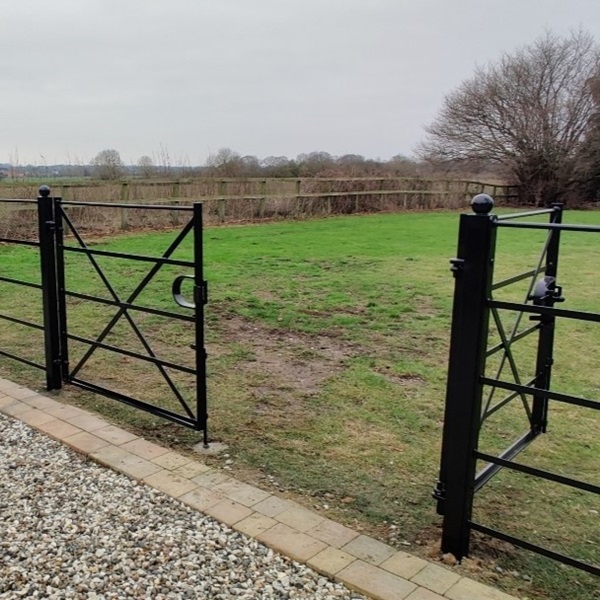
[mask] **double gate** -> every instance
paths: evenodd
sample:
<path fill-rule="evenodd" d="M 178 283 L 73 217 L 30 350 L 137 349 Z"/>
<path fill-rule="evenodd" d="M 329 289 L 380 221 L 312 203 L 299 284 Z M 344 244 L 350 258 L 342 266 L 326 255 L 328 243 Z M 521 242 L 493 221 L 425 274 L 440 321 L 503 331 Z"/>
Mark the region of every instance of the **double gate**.
<path fill-rule="evenodd" d="M 119 401 L 157 416 L 202 432 L 204 444 L 208 444 L 207 423 L 206 357 L 204 341 L 204 307 L 207 301 L 207 285 L 203 274 L 202 203 L 191 206 L 171 206 L 67 201 L 52 197 L 48 186 L 42 186 L 37 200 L 1 200 L 33 216 L 37 212 L 39 238 L 35 240 L 0 238 L 5 244 L 38 248 L 40 260 L 40 283 L 7 276 L 0 270 L 0 282 L 37 289 L 41 292 L 43 323 L 38 323 L 2 312 L 0 319 L 32 329 L 44 331 L 44 361 L 36 361 L 1 347 L 1 355 L 46 372 L 47 390 L 58 390 L 66 383 Z M 188 216 L 187 223 L 158 257 L 96 248 L 97 242 L 87 242 L 71 217 L 70 211 L 91 210 L 166 211 Z M 161 348 L 166 348 L 158 321 L 180 324 L 171 335 L 185 338 L 184 350 L 178 355 L 186 360 L 169 360 L 161 357 L 137 321 L 147 319 Z M 165 297 L 151 305 L 139 301 L 141 295 L 162 274 L 162 280 L 152 293 L 159 296 L 164 290 L 164 270 L 168 268 L 187 271 L 170 279 Z M 81 303 L 92 305 L 85 315 L 95 335 L 72 331 L 69 318 Z M 126 294 L 120 291 L 101 261 L 119 261 L 129 285 Z M 118 373 L 124 374 L 136 362 L 152 369 L 154 379 L 146 375 L 129 377 L 129 389 L 124 390 Z M 121 358 L 116 366 L 111 366 L 112 373 L 107 375 L 107 361 L 102 361 L 86 376 L 86 369 L 99 351 Z M 103 294 L 74 289 L 73 285 L 90 273 L 100 282 Z M 150 402 L 143 393 L 157 387 L 156 377 L 167 392 Z M 87 271 L 80 265 L 69 265 L 76 255 L 85 257 Z M 191 255 L 190 259 L 173 258 L 177 249 Z M 74 361 L 70 349 L 75 342 L 80 350 Z M 185 285 L 192 287 L 187 299 L 183 290 Z M 109 343 L 111 335 L 124 344 Z M 127 332 L 115 331 L 124 324 Z M 185 382 L 176 379 L 179 374 L 185 377 Z M 169 305 L 181 307 L 173 311 Z M 132 265 L 127 270 L 122 264 Z"/>
<path fill-rule="evenodd" d="M 516 456 L 547 429 L 549 403 L 556 402 L 594 410 L 600 409 L 600 402 L 551 390 L 551 379 L 554 356 L 555 323 L 558 318 L 600 323 L 600 314 L 554 307 L 564 300 L 561 287 L 557 283 L 561 232 L 600 233 L 600 227 L 562 224 L 563 207 L 559 204 L 544 209 L 501 216 L 492 215 L 493 199 L 482 194 L 472 199 L 473 214 L 461 215 L 457 257 L 451 261 L 455 286 L 440 475 L 434 494 L 439 514 L 443 515 L 442 551 L 452 553 L 459 559 L 469 554 L 471 531 L 477 531 L 600 576 L 600 567 L 562 554 L 474 521 L 472 517 L 474 495 L 503 468 L 599 495 L 600 486 L 514 461 Z M 493 280 L 497 231 L 502 228 L 515 228 L 527 231 L 541 230 L 547 233 L 541 254 L 534 268 L 497 282 Z M 479 445 L 482 424 L 492 415 L 517 402 L 522 408 L 526 423 L 525 432 L 499 454 L 481 451 Z M 537 336 L 534 373 L 525 380 L 515 353 L 515 344 L 532 335 Z M 522 303 L 494 299 L 495 292 L 521 281 L 527 282 L 527 290 Z M 500 355 L 499 364 L 491 377 L 488 361 L 493 355 Z M 549 222 L 529 222 L 526 217 L 549 216 Z M 508 327 L 502 319 L 510 312 L 517 317 Z M 490 345 L 490 328 L 499 337 L 496 344 Z M 486 465 L 477 473 L 477 461 Z M 507 394 L 498 400 L 496 392 Z"/>

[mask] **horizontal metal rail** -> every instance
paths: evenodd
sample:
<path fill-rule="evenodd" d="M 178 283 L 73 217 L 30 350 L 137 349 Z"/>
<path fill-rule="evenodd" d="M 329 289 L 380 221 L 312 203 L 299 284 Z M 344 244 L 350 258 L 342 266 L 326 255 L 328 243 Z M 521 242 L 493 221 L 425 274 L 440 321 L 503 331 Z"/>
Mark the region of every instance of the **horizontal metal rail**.
<path fill-rule="evenodd" d="M 528 217 L 554 213 L 558 211 L 553 208 L 545 208 L 547 209 L 542 209 L 515 213 L 511 213 L 506 215 L 495 215 L 495 221 L 505 221 Z"/>
<path fill-rule="evenodd" d="M 0 199 L 0 202 L 5 203 L 13 203 L 32 204 L 37 204 L 37 200 L 25 199 Z"/>
<path fill-rule="evenodd" d="M 44 371 L 46 370 L 46 367 L 35 362 L 18 356 L 14 354 L 10 353 L 6 351 L 0 350 L 0 355 L 17 361 L 32 367 L 40 369 Z"/>
<path fill-rule="evenodd" d="M 508 227 L 517 228 L 551 230 L 586 232 L 593 232 L 597 233 L 600 232 L 600 226 L 577 225 L 573 225 L 561 223 L 533 223 L 525 222 L 521 223 L 511 222 L 496 222 L 495 224 L 499 227 Z"/>
<path fill-rule="evenodd" d="M 193 206 L 184 206 L 175 204 L 171 205 L 145 204 L 140 204 L 117 202 L 96 202 L 74 201 L 62 201 L 60 206 L 76 206 L 87 207 L 91 206 L 96 207 L 121 208 L 136 209 L 163 210 L 174 211 L 193 212 Z M 190 198 L 190 201 L 195 200 Z"/>
<path fill-rule="evenodd" d="M 475 450 L 475 456 L 479 459 L 495 464 L 499 467 L 503 467 L 540 478 L 557 483 L 585 491 L 600 495 L 600 486 L 592 484 L 554 473 L 519 463 L 515 463 L 502 456 L 498 457 L 481 452 Z"/>
<path fill-rule="evenodd" d="M 480 382 L 485 385 L 493 386 L 511 391 L 530 395 L 543 396 L 547 398 L 574 405 L 596 410 L 600 410 L 600 402 L 588 399 L 560 393 L 540 388 L 502 381 L 486 377 L 481 377 Z"/>
<path fill-rule="evenodd" d="M 500 454 L 500 459 L 509 460 L 515 457 L 533 441 L 540 433 L 530 430 L 523 435 Z M 484 486 L 502 467 L 494 461 L 486 461 L 492 463 L 483 468 L 476 476 L 474 482 L 474 491 L 476 492 Z M 475 456 L 479 457 L 480 453 L 475 450 Z"/>
<path fill-rule="evenodd" d="M 487 306 L 489 307 L 528 313 L 573 319 L 592 322 L 600 322 L 600 314 L 580 311 L 541 306 L 494 300 L 487 300 Z"/>
<path fill-rule="evenodd" d="M 11 283 L 17 285 L 21 285 L 38 289 L 42 289 L 42 285 L 37 283 L 23 281 L 3 276 L 0 276 L 0 281 L 5 281 L 3 282 Z"/>
<path fill-rule="evenodd" d="M 195 322 L 195 316 L 181 314 L 148 307 L 140 306 L 129 303 L 111 300 L 82 293 L 66 290 L 65 293 L 67 296 L 111 306 L 142 312 L 159 316 L 171 318 L 186 322 Z"/>
<path fill-rule="evenodd" d="M 593 565 L 534 544 L 472 521 L 467 522 L 471 529 L 522 548 L 528 550 L 570 566 L 574 567 L 600 577 L 600 567 Z"/>
<path fill-rule="evenodd" d="M 153 257 L 116 252 L 90 249 L 88 246 L 84 248 L 80 247 L 67 246 L 63 245 L 62 247 L 65 251 L 78 253 L 88 255 L 107 256 L 105 257 L 119 258 L 163 265 L 165 264 L 193 268 L 194 266 L 194 262 L 160 257 Z"/>
<path fill-rule="evenodd" d="M 511 337 L 510 341 L 510 345 L 520 340 L 541 328 L 541 324 L 539 323 Z M 500 343 L 490 348 L 486 352 L 486 358 L 488 358 L 504 348 L 505 348 L 505 344 L 501 341 Z"/>
<path fill-rule="evenodd" d="M 134 358 L 157 365 L 159 365 L 190 374 L 195 375 L 196 371 L 195 369 L 146 355 L 114 346 L 73 334 L 67 334 L 68 338 L 73 340 L 120 354 Z"/>
<path fill-rule="evenodd" d="M 519 392 L 515 391 L 493 406 L 486 411 L 482 418 L 482 422 L 487 419 L 507 404 L 522 394 Z M 531 386 L 537 380 L 534 378 L 524 385 Z"/>
<path fill-rule="evenodd" d="M 3 314 L 0 314 L 0 319 L 8 321 L 17 324 L 44 331 L 44 326 L 39 324 L 28 321 Z"/>
<path fill-rule="evenodd" d="M 8 243 L 12 244 L 28 246 L 39 247 L 40 245 L 39 241 L 33 241 L 17 239 L 9 238 L 0 238 L 0 242 Z"/>
<path fill-rule="evenodd" d="M 533 277 L 544 271 L 545 267 L 541 267 L 525 272 L 521 273 L 512 277 L 500 281 L 492 284 L 491 289 L 494 290 L 501 288 L 520 281 L 529 278 Z"/>
<path fill-rule="evenodd" d="M 123 403 L 145 411 L 154 415 L 193 429 L 197 431 L 201 430 L 200 424 L 197 419 L 189 418 L 174 412 L 128 396 L 78 378 L 70 378 L 69 383 L 86 390 L 115 399 Z"/>

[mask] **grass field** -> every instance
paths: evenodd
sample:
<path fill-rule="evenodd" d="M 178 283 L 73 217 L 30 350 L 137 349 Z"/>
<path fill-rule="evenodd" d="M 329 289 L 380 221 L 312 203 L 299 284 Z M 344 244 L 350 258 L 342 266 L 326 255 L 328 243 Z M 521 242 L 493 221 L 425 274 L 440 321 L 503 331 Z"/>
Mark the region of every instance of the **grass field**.
<path fill-rule="evenodd" d="M 205 264 L 211 292 L 207 316 L 210 432 L 212 439 L 229 443 L 228 468 L 249 481 L 299 497 L 313 508 L 369 532 L 402 549 L 435 557 L 440 525 L 430 493 L 437 477 L 443 415 L 453 281 L 447 260 L 455 254 L 458 215 L 449 213 L 416 213 L 352 217 L 211 229 L 205 231 Z M 600 563 L 600 503 L 596 497 L 521 475 L 501 473 L 476 497 L 476 520 L 594 563 Z M 598 579 L 503 544 L 476 538 L 471 559 L 458 569 L 522 597 L 585 600 L 598 599 Z M 600 417 L 593 411 L 553 403 L 548 434 L 537 440 L 518 459 L 599 485 Z M 587 323 L 558 323 L 553 385 L 556 390 L 597 399 L 600 382 L 598 367 L 599 329 Z M 569 308 L 599 311 L 596 274 L 600 256 L 600 239 L 593 234 L 564 234 L 559 276 Z M 169 402 L 170 393 L 149 366 L 99 350 L 81 372 L 91 380 L 159 402 Z M 63 397 L 91 407 L 150 436 L 185 450 L 198 441 L 197 434 L 104 399 L 68 389 Z M 159 357 L 192 365 L 193 328 L 152 315 L 134 315 Z M 497 279 L 534 267 L 544 240 L 541 232 L 501 230 L 496 265 Z M 480 449 L 498 452 L 528 428 L 523 408 L 514 403 L 494 415 L 483 428 Z M 98 335 L 114 310 L 70 299 L 68 317 L 71 332 L 90 337 Z M 2 348 L 42 362 L 42 335 L 3 321 L 0 325 Z M 170 232 L 97 240 L 93 247 L 160 255 L 174 235 Z M 4 275 L 37 281 L 38 259 L 36 249 L 0 247 L 0 269 Z M 1 284 L 2 313 L 39 321 L 40 304 L 36 291 Z M 99 261 L 121 297 L 132 291 L 149 267 L 145 264 L 106 258 Z M 109 297 L 84 256 L 68 255 L 67 280 L 69 289 Z M 166 266 L 139 298 L 139 304 L 178 311 L 170 296 L 170 283 L 183 269 Z M 43 374 L 2 358 L 1 374 L 37 388 L 43 383 Z M 525 380 L 533 376 L 533 341 L 522 341 L 516 353 Z M 106 341 L 141 351 L 141 347 L 123 320 Z M 600 224 L 600 212 L 566 212 L 565 221 Z M 526 281 L 498 297 L 523 300 Z M 86 347 L 74 342 L 70 348 L 72 365 Z M 191 390 L 191 378 L 173 374 L 184 389 Z M 191 240 L 174 257 L 190 258 Z"/>

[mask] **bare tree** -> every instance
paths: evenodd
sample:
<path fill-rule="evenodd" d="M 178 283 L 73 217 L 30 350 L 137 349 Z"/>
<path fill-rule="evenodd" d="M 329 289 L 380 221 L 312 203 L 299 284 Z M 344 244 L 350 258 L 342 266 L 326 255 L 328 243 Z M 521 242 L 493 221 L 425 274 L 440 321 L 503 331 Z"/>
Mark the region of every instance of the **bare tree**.
<path fill-rule="evenodd" d="M 210 153 L 206 161 L 206 167 L 208 167 L 210 174 L 225 177 L 236 177 L 241 175 L 244 166 L 242 157 L 239 153 L 227 147 L 222 147 L 215 153 Z"/>
<path fill-rule="evenodd" d="M 149 155 L 144 155 L 139 158 L 137 165 L 141 176 L 147 178 L 151 177 L 155 175 L 156 169 L 153 159 Z"/>
<path fill-rule="evenodd" d="M 465 81 L 453 92 L 446 96 L 442 109 L 433 123 L 426 128 L 428 137 L 417 150 L 422 157 L 432 162 L 463 161 L 487 161 L 501 166 L 511 182 L 520 186 L 524 200 L 541 205 L 563 199 L 576 182 L 576 168 L 578 149 L 585 135 L 594 111 L 594 104 L 590 81 L 600 73 L 600 50 L 591 34 L 579 30 L 564 39 L 549 32 L 532 44 L 522 47 L 512 54 L 504 54 L 497 62 L 477 69 L 473 77 Z"/>
<path fill-rule="evenodd" d="M 124 166 L 118 151 L 113 149 L 105 149 L 98 153 L 95 158 L 91 161 L 91 166 L 94 167 L 94 174 L 101 179 L 110 180 L 117 179 L 122 176 Z"/>

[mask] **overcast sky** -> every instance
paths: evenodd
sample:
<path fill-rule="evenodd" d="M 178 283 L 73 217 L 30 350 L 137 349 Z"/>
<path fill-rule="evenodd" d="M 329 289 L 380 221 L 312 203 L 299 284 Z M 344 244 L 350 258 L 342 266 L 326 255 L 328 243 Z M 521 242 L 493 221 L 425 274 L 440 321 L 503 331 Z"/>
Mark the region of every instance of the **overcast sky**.
<path fill-rule="evenodd" d="M 410 155 L 442 103 L 444 95 L 473 74 L 473 68 L 538 37 L 547 29 L 562 35 L 581 27 L 600 38 L 600 0 L 3 0 L 0 12 L 0 162 L 47 164 L 63 162 L 88 163 L 101 149 L 116 148 L 126 163 L 134 163 L 144 154 L 156 157 L 165 150 L 174 164 L 203 164 L 208 154 L 226 146 L 244 155 L 294 157 L 302 152 L 325 151 L 337 156 L 352 153 L 385 160 L 396 154 Z"/>

